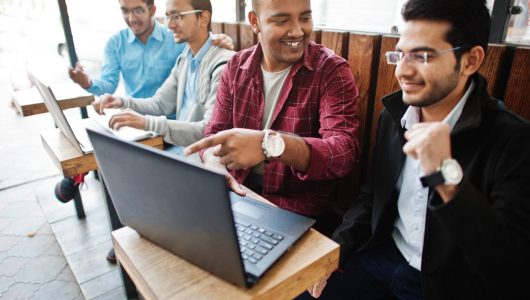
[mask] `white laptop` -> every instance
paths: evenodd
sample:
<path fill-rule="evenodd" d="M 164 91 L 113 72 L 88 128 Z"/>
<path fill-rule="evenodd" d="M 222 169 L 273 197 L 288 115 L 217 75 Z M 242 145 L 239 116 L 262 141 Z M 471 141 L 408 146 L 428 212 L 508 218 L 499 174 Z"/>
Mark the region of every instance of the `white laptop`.
<path fill-rule="evenodd" d="M 101 131 L 113 134 L 119 138 L 129 141 L 136 141 L 157 136 L 157 133 L 138 129 L 130 127 L 123 127 L 118 130 L 110 129 L 108 126 L 111 116 L 120 110 L 116 109 L 105 110 L 105 115 L 100 115 L 86 119 L 81 122 L 69 122 L 61 108 L 51 88 L 43 83 L 32 74 L 28 72 L 31 81 L 37 88 L 43 99 L 44 103 L 51 114 L 56 125 L 75 148 L 79 151 L 85 154 L 92 153 L 93 149 L 92 145 L 87 135 L 86 128 L 90 128 L 94 130 Z"/>

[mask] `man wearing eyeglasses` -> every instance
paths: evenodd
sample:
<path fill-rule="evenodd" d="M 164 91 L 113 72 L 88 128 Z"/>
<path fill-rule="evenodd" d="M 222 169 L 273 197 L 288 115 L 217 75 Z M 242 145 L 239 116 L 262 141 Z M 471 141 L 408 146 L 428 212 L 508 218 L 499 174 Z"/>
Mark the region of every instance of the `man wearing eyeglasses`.
<path fill-rule="evenodd" d="M 234 51 L 214 46 L 214 37 L 211 31 L 211 24 L 212 8 L 209 0 L 168 0 L 166 4 L 166 24 L 171 31 L 173 40 L 179 45 L 185 45 L 183 52 L 176 62 L 170 62 L 174 67 L 165 81 L 152 97 L 141 98 L 118 97 L 107 94 L 100 97 L 93 105 L 97 113 L 103 114 L 105 108 L 126 108 L 126 110 L 113 116 L 110 121 L 109 127 L 116 129 L 127 126 L 156 132 L 164 137 L 165 142 L 176 146 L 170 147 L 170 151 L 181 155 L 183 147 L 200 139 L 203 134 L 204 127 L 210 118 L 215 101 L 218 82 L 223 69 Z M 170 120 L 166 116 L 176 111 L 176 120 Z M 149 77 L 157 74 L 144 74 L 144 79 L 149 81 Z M 111 261 L 113 254 L 112 249 L 107 258 Z"/>
<path fill-rule="evenodd" d="M 308 291 L 317 298 L 325 287 L 322 299 L 527 299 L 530 275 L 530 125 L 506 109 L 501 102 L 488 96 L 486 79 L 478 73 L 488 46 L 490 16 L 483 0 L 409 0 L 402 11 L 405 25 L 395 51 L 386 53 L 387 63 L 396 65 L 395 73 L 402 90 L 383 98 L 384 109 L 379 120 L 371 177 L 360 196 L 351 206 L 333 237 L 341 246 L 341 272 L 333 273 L 326 287 L 326 280 L 316 284 Z"/>
<path fill-rule="evenodd" d="M 208 148 L 203 155 L 204 165 L 226 172 L 227 167 L 231 172 L 227 179 L 233 190 L 243 195 L 240 182 L 280 207 L 317 219 L 314 228 L 329 237 L 340 222 L 340 216 L 332 210 L 333 194 L 339 178 L 347 175 L 352 169 L 359 154 L 357 104 L 358 91 L 347 62 L 325 47 L 311 42 L 310 38 L 313 27 L 310 0 L 277 1 L 273 0 L 254 0 L 252 4 L 253 9 L 248 16 L 254 32 L 258 34 L 259 44 L 237 54 L 229 63 L 221 79 L 216 106 L 211 121 L 205 130 L 206 138 L 189 147 L 187 154 Z"/>
<path fill-rule="evenodd" d="M 174 152 L 181 153 L 182 147 L 190 144 L 202 138 L 204 127 L 210 118 L 215 101 L 218 82 L 223 69 L 234 52 L 223 48 L 213 46 L 213 36 L 211 29 L 212 6 L 209 0 L 168 0 L 166 4 L 166 23 L 171 32 L 176 43 L 187 45 L 182 54 L 178 59 L 168 78 L 152 97 L 143 99 L 103 95 L 93 105 L 97 113 L 104 114 L 104 108 L 124 108 L 128 109 L 111 117 L 109 126 L 115 129 L 126 126 L 152 131 L 164 136 L 164 140 L 172 145 L 179 146 Z M 165 115 L 176 110 L 176 120 L 168 120 Z"/>
<path fill-rule="evenodd" d="M 103 63 L 100 78 L 92 79 L 84 70 L 82 66 L 78 63 L 74 69 L 70 69 L 69 74 L 71 79 L 89 92 L 98 96 L 114 93 L 118 85 L 120 74 L 123 78 L 126 95 L 135 98 L 145 98 L 153 96 L 157 90 L 169 75 L 175 64 L 177 58 L 183 51 L 185 44 L 174 42 L 172 33 L 164 26 L 158 23 L 155 18 L 156 7 L 153 0 L 120 0 L 119 3 L 123 18 L 128 27 L 110 38 L 105 47 Z M 214 44 L 229 49 L 233 48 L 232 40 L 224 34 L 221 34 L 213 40 Z M 175 112 L 169 113 L 170 118 L 175 118 Z"/>

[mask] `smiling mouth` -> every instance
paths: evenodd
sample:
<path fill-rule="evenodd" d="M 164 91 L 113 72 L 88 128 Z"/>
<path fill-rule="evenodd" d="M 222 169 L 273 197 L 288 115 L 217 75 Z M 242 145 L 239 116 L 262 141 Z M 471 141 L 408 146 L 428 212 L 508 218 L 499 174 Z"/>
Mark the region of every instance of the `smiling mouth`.
<path fill-rule="evenodd" d="M 424 86 L 424 84 L 420 82 L 401 82 L 400 84 L 403 91 L 407 92 L 414 91 L 420 89 Z"/>
<path fill-rule="evenodd" d="M 283 41 L 283 43 L 292 48 L 296 48 L 300 47 L 303 43 L 303 41 Z"/>

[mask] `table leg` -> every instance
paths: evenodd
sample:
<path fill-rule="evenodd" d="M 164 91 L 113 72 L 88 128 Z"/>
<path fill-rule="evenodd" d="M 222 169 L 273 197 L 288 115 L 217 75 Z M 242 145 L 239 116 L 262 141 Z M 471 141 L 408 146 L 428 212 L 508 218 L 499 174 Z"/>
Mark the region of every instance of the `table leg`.
<path fill-rule="evenodd" d="M 74 204 L 76 211 L 76 212 L 78 219 L 83 219 L 86 217 L 82 201 L 80 191 L 78 186 L 76 189 L 76 192 L 74 198 Z"/>
<path fill-rule="evenodd" d="M 107 211 L 111 227 L 111 231 L 113 231 L 123 227 L 118 217 L 117 213 L 111 200 L 110 194 L 109 194 L 104 181 L 102 174 L 100 174 L 99 179 L 104 195 L 106 202 Z M 138 293 L 136 287 L 134 283 L 126 272 L 124 268 L 120 264 L 120 274 L 123 281 L 125 292 L 127 299 L 138 298 Z"/>

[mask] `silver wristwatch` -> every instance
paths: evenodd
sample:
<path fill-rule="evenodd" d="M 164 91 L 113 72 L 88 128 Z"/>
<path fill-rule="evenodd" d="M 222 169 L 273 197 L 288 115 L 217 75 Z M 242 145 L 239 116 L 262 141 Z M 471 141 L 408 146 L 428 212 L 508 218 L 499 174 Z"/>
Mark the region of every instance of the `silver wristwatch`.
<path fill-rule="evenodd" d="M 268 129 L 264 130 L 264 135 L 261 146 L 264 154 L 267 160 L 268 160 L 280 157 L 283 153 L 285 149 L 285 143 L 280 133 Z"/>

